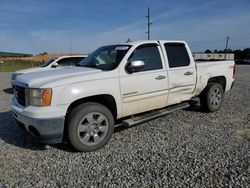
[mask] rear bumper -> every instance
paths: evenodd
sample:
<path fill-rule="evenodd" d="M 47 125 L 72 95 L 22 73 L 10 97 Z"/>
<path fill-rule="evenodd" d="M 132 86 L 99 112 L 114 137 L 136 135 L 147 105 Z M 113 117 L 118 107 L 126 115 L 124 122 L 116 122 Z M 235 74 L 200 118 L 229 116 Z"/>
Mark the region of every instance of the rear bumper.
<path fill-rule="evenodd" d="M 43 143 L 50 144 L 61 143 L 63 138 L 64 124 L 64 117 L 51 119 L 39 119 L 29 118 L 21 115 L 14 111 L 13 112 L 13 116 L 15 117 L 17 124 L 28 132 L 34 137 L 38 140 Z"/>

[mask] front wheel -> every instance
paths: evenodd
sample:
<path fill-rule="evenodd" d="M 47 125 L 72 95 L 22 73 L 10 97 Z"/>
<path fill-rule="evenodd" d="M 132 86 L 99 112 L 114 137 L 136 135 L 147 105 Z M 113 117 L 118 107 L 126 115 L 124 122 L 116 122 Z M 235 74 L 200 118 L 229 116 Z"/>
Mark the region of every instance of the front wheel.
<path fill-rule="evenodd" d="M 114 119 L 112 113 L 104 106 L 97 103 L 89 102 L 78 106 L 69 114 L 68 133 L 69 141 L 75 150 L 80 151 L 93 151 L 98 149 L 104 146 L 110 139 L 112 135 L 114 128 Z"/>
<path fill-rule="evenodd" d="M 220 84 L 211 82 L 212 83 L 208 83 L 207 87 L 205 89 L 202 93 L 200 97 L 201 106 L 204 111 L 210 112 L 214 112 L 220 109 L 222 105 L 224 93 L 224 91 L 221 85 Z"/>

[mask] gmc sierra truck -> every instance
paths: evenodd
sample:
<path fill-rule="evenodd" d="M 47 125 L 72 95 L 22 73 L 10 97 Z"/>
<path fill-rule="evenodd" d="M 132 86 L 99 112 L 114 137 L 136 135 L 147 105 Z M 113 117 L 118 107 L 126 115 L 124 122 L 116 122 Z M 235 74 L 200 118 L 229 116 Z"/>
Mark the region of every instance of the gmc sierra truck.
<path fill-rule="evenodd" d="M 232 88 L 235 78 L 235 66 L 234 61 L 194 62 L 191 51 L 186 43 L 182 41 L 139 41 L 127 43 L 100 47 L 81 62 L 79 66 L 63 68 L 45 72 L 29 73 L 17 76 L 14 87 L 14 96 L 12 100 L 12 111 L 18 125 L 24 128 L 34 136 L 43 142 L 51 144 L 67 141 L 78 151 L 92 151 L 103 147 L 111 138 L 115 125 L 133 125 L 153 119 L 177 110 L 189 107 L 189 101 L 195 97 L 199 97 L 201 107 L 208 112 L 213 112 L 219 110 L 222 104 L 224 93 Z"/>

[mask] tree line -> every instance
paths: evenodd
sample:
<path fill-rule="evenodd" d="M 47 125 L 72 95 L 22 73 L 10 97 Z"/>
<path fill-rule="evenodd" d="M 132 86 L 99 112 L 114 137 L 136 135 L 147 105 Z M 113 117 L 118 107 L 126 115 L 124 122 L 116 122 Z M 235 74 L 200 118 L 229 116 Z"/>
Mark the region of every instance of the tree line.
<path fill-rule="evenodd" d="M 235 55 L 235 59 L 250 59 L 250 48 L 246 48 L 242 50 L 240 49 L 235 50 L 229 49 L 227 51 L 225 50 L 227 49 L 222 50 L 218 50 L 216 49 L 212 51 L 209 49 L 205 50 L 205 53 L 224 53 L 225 55 L 226 51 L 227 53 L 234 53 Z"/>

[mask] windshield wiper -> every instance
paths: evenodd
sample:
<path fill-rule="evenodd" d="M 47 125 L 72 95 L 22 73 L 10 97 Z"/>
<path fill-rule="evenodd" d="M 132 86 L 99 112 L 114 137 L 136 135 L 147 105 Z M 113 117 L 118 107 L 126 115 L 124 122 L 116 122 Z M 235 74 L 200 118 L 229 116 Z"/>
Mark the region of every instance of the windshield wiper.
<path fill-rule="evenodd" d="M 96 65 L 85 65 L 85 67 L 94 68 L 96 68 Z"/>
<path fill-rule="evenodd" d="M 99 69 L 95 64 L 91 64 L 89 65 L 80 65 L 81 67 L 85 67 L 92 68 Z"/>
<path fill-rule="evenodd" d="M 109 68 L 99 67 L 94 64 L 84 65 L 82 65 L 80 64 L 81 67 L 93 68 L 98 69 L 104 71 L 109 71 L 110 69 Z"/>

